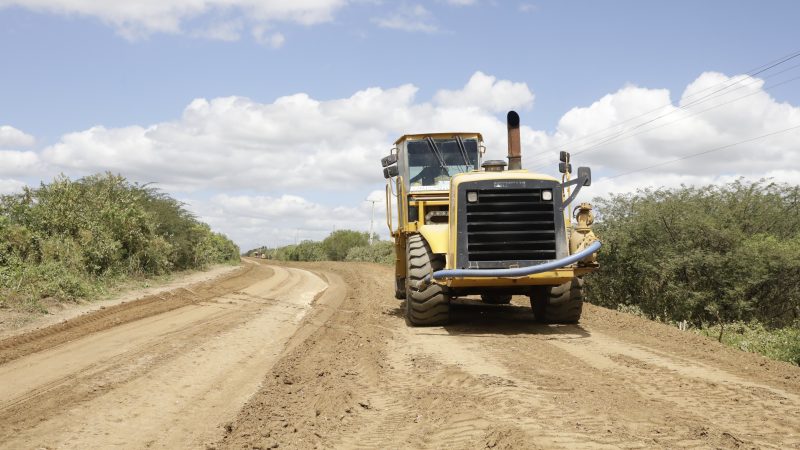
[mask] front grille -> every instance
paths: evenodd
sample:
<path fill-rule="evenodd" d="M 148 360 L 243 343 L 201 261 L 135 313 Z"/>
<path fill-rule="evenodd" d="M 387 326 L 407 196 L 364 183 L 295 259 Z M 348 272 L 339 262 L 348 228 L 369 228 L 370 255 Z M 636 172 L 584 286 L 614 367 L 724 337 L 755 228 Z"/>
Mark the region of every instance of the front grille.
<path fill-rule="evenodd" d="M 471 262 L 504 261 L 539 261 L 556 259 L 557 252 L 555 215 L 553 202 L 541 200 L 541 189 L 481 189 L 477 190 L 478 202 L 466 203 L 467 258 Z"/>

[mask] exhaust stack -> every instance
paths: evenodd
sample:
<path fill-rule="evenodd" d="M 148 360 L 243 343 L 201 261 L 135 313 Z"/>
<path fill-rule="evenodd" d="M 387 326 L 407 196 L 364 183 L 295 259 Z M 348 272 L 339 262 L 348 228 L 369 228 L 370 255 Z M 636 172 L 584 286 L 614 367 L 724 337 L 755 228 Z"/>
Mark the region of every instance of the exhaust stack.
<path fill-rule="evenodd" d="M 508 158 L 509 162 L 508 166 L 508 170 L 519 170 L 522 168 L 521 163 L 521 155 L 520 122 L 519 115 L 514 111 L 509 111 L 507 115 L 508 145 Z"/>

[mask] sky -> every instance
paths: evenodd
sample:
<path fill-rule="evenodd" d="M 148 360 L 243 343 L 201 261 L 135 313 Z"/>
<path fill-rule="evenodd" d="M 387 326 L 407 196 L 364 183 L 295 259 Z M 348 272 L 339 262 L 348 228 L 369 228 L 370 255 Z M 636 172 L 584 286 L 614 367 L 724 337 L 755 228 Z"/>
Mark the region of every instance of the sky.
<path fill-rule="evenodd" d="M 728 182 L 740 176 L 796 183 L 800 176 L 800 4 L 795 1 L 558 1 L 440 0 L 416 1 L 340 0 L 139 0 L 112 2 L 93 0 L 0 0 L 0 193 L 7 194 L 45 182 L 62 173 L 74 178 L 109 170 L 139 182 L 151 182 L 187 204 L 188 209 L 246 249 L 322 238 L 336 228 L 368 230 L 375 199 L 375 230 L 387 237 L 380 161 L 400 134 L 459 130 L 483 132 L 490 159 L 505 158 L 505 113 L 512 108 L 522 116 L 523 167 L 556 176 L 558 150 L 572 151 L 574 164 L 592 167 L 594 183 L 583 195 L 591 197 L 655 187 Z"/>

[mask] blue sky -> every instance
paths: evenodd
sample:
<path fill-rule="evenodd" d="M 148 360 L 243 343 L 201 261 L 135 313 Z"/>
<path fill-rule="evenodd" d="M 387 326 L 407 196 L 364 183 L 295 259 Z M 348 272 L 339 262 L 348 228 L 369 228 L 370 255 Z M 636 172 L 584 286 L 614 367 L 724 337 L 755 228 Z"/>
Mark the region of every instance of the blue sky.
<path fill-rule="evenodd" d="M 249 99 L 252 103 L 220 107 L 202 121 L 206 128 L 202 148 L 214 154 L 213 142 L 238 145 L 246 135 L 258 142 L 258 131 L 271 128 L 267 122 L 228 140 L 208 118 L 225 122 L 238 111 L 273 107 L 276 99 L 298 93 L 331 106 L 332 123 L 349 115 L 335 105 L 370 87 L 380 88 L 383 94 L 409 84 L 416 89 L 411 98 L 402 97 L 412 111 L 418 106 L 434 115 L 454 106 L 436 103 L 439 91 L 465 91 L 475 73 L 527 87 L 533 99 L 506 105 L 519 108 L 531 142 L 547 148 L 615 122 L 630 105 L 621 101 L 610 110 L 592 104 L 627 87 L 638 87 L 636 103 L 648 104 L 664 96 L 676 104 L 691 83 L 725 82 L 700 75 L 711 72 L 733 76 L 800 49 L 800 3 L 791 1 L 749 2 L 711 1 L 646 2 L 437 0 L 414 2 L 303 0 L 300 12 L 252 8 L 248 1 L 233 1 L 240 7 L 216 8 L 211 0 L 204 9 L 188 13 L 181 8 L 150 11 L 151 2 L 126 2 L 141 7 L 130 12 L 113 4 L 87 9 L 80 2 L 69 0 L 0 0 L 0 126 L 11 127 L 36 141 L 0 140 L 0 149 L 20 167 L 0 171 L 5 187 L 34 182 L 62 171 L 75 177 L 105 167 L 101 164 L 81 164 L 79 155 L 96 162 L 114 153 L 105 147 L 142 138 L 149 126 L 172 129 L 186 127 L 185 110 L 196 99 L 212 100 L 232 97 Z M 249 184 L 222 179 L 206 185 L 175 168 L 199 156 L 182 143 L 195 139 L 184 129 L 178 138 L 158 138 L 152 150 L 178 159 L 161 161 L 164 169 L 130 160 L 124 165 L 108 163 L 110 170 L 119 171 L 136 179 L 149 176 L 194 205 L 200 215 L 247 246 L 285 229 L 302 228 L 314 239 L 335 225 L 301 217 L 277 225 L 271 204 L 287 202 L 300 210 L 319 207 L 319 213 L 355 216 L 363 224 L 363 198 L 382 187 L 377 166 L 332 181 Z M 719 115 L 713 125 L 719 130 L 744 118 L 754 108 L 785 115 L 786 124 L 793 125 L 800 100 L 799 84 L 789 82 L 754 98 L 762 99 L 732 116 Z M 380 122 L 392 120 L 392 95 L 374 99 L 372 122 L 346 121 L 350 126 L 376 129 L 369 137 L 378 148 L 367 157 L 366 148 L 351 160 L 352 165 L 383 155 L 394 134 L 405 131 Z M 465 123 L 469 128 L 503 116 L 499 106 L 493 109 L 463 93 L 456 107 L 471 111 Z M 295 154 L 315 144 L 268 134 L 273 157 Z M 227 218 L 238 213 L 222 204 L 234 198 L 249 212 L 265 208 L 264 214 L 241 214 L 234 231 Z M 626 160 L 626 155 L 608 153 L 609 159 L 593 162 L 609 174 L 629 166 L 602 162 Z M 688 126 L 669 135 L 678 148 L 682 138 L 695 143 L 699 137 Z M 325 150 L 347 160 L 351 143 L 338 147 L 333 136 Z M 798 170 L 797 148 L 776 147 L 792 156 L 783 169 Z M 697 178 L 698 182 L 719 181 L 738 173 L 736 167 L 720 167 L 719 179 Z M 664 174 L 664 184 L 687 181 L 678 170 Z M 725 144 L 735 137 L 726 132 L 702 144 Z M 605 187 L 609 190 L 635 189 L 636 181 Z M 787 80 L 800 73 L 798 69 L 776 76 L 775 81 Z M 766 112 L 750 122 L 756 135 Z M 682 155 L 661 149 L 657 155 L 667 158 Z M 102 125 L 104 135 L 88 130 Z M 585 109 L 580 119 L 570 110 Z M 243 150 L 227 158 L 247 157 Z M 758 171 L 744 175 L 760 176 L 769 172 Z M 27 166 L 19 160 L 36 160 Z M 84 134 L 65 139 L 69 133 Z"/>

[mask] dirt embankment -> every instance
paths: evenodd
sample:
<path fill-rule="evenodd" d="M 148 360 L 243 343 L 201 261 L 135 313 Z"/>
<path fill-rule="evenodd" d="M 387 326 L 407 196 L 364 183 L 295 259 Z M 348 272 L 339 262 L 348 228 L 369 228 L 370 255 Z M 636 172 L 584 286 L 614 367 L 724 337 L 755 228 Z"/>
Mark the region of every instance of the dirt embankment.
<path fill-rule="evenodd" d="M 52 327 L 0 341 L 0 448 L 23 448 L 437 448 L 800 448 L 800 368 L 728 348 L 708 339 L 639 318 L 588 305 L 580 326 L 551 326 L 534 323 L 526 298 L 515 298 L 512 305 L 496 306 L 460 299 L 454 309 L 452 326 L 410 329 L 402 317 L 403 302 L 393 299 L 392 270 L 380 265 L 345 263 L 269 264 L 253 260 L 246 268 L 217 280 L 95 312 Z"/>

